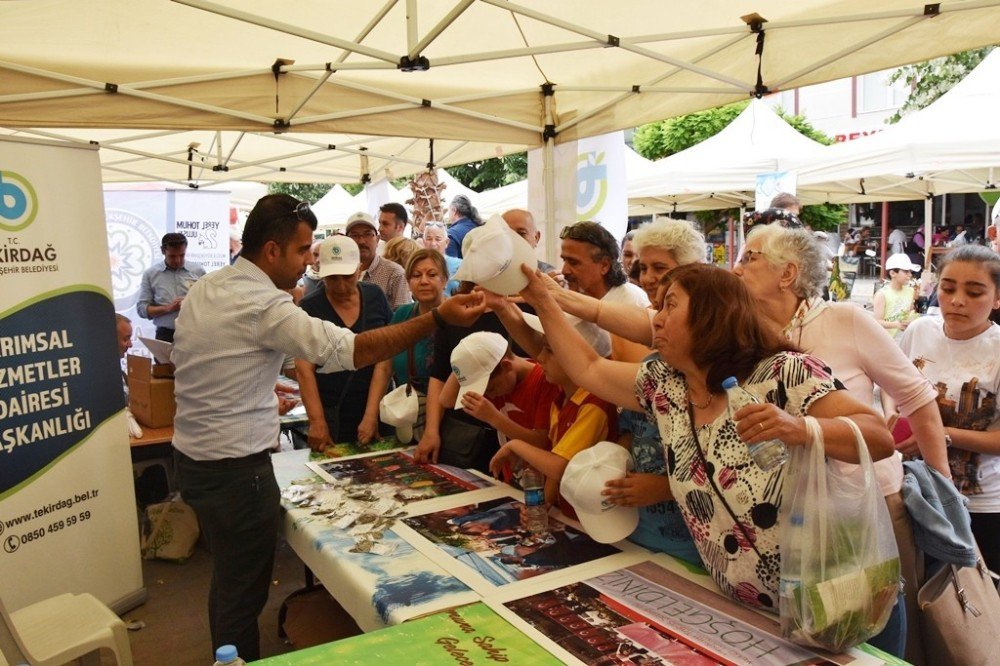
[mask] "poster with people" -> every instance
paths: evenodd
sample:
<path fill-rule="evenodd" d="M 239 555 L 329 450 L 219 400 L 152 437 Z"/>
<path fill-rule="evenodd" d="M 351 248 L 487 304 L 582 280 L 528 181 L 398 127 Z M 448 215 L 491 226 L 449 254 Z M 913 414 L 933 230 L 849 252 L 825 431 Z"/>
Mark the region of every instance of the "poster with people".
<path fill-rule="evenodd" d="M 549 530 L 544 534 L 531 534 L 525 528 L 521 521 L 522 502 L 508 495 L 472 503 L 468 502 L 402 519 L 393 529 L 419 550 L 481 594 L 493 595 L 499 587 L 519 586 L 554 573 L 573 571 L 587 575 L 584 566 L 607 558 L 625 554 L 619 546 L 597 543 L 577 527 L 553 515 L 549 519 Z"/>
<path fill-rule="evenodd" d="M 97 149 L 50 142 L 0 138 L 0 425 L 0 572 L 5 606 L 13 610 L 57 594 L 89 592 L 117 610 L 127 610 L 144 600 L 122 377 L 120 368 Z"/>

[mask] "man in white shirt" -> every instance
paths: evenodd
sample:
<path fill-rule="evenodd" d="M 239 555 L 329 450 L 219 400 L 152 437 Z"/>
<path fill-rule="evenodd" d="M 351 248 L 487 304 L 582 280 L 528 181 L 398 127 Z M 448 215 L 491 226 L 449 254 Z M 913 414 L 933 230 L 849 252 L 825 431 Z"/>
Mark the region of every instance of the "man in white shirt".
<path fill-rule="evenodd" d="M 234 644 L 247 662 L 259 659 L 258 616 L 267 599 L 280 520 L 279 492 L 269 457 L 279 438 L 278 401 L 273 388 L 286 355 L 315 362 L 320 373 L 352 369 L 392 357 L 444 324 L 470 325 L 482 310 L 479 296 L 454 297 L 429 313 L 398 324 L 357 334 L 310 316 L 294 305 L 286 290 L 294 287 L 312 259 L 311 243 L 317 220 L 307 204 L 281 194 L 262 197 L 249 215 L 243 237 L 243 252 L 237 261 L 199 280 L 187 295 L 179 317 L 174 347 L 177 410 L 174 441 L 178 479 L 184 500 L 194 508 L 213 555 L 213 575 L 209 596 L 209 618 L 213 645 Z"/>
<path fill-rule="evenodd" d="M 896 227 L 895 223 L 890 221 L 888 225 L 891 230 L 887 239 L 888 249 L 889 256 L 904 253 L 907 241 L 906 233 L 900 229 Z"/>

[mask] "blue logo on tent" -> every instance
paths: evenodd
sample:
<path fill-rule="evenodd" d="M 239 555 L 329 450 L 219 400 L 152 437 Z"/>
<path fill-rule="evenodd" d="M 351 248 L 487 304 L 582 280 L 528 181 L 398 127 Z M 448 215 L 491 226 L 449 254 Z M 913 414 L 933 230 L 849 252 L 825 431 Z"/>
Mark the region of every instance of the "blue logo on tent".
<path fill-rule="evenodd" d="M 19 174 L 9 171 L 0 171 L 0 229 L 10 232 L 19 231 L 25 228 L 33 222 L 38 213 L 38 199 L 34 189 L 28 180 Z"/>

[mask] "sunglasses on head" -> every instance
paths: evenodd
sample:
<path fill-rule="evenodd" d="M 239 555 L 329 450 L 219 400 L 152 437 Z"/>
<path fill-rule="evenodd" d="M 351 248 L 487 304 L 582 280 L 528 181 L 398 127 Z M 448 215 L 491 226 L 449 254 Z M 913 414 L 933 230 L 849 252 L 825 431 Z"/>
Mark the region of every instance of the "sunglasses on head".
<path fill-rule="evenodd" d="M 318 221 L 308 202 L 304 201 L 296 206 L 293 211 L 298 220 L 314 225 L 318 225 Z"/>

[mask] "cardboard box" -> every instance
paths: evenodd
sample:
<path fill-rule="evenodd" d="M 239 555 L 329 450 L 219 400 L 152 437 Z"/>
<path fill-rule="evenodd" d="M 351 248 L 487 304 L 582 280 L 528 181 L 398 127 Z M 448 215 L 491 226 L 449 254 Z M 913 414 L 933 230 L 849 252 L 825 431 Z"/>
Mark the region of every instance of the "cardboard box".
<path fill-rule="evenodd" d="M 155 371 L 157 367 L 164 368 L 168 367 L 154 365 L 151 358 L 133 355 L 127 357 L 127 370 L 129 389 L 129 406 L 136 419 L 141 425 L 156 428 L 172 425 L 176 409 L 174 394 L 174 381 L 171 374 L 171 378 L 157 377 Z"/>

